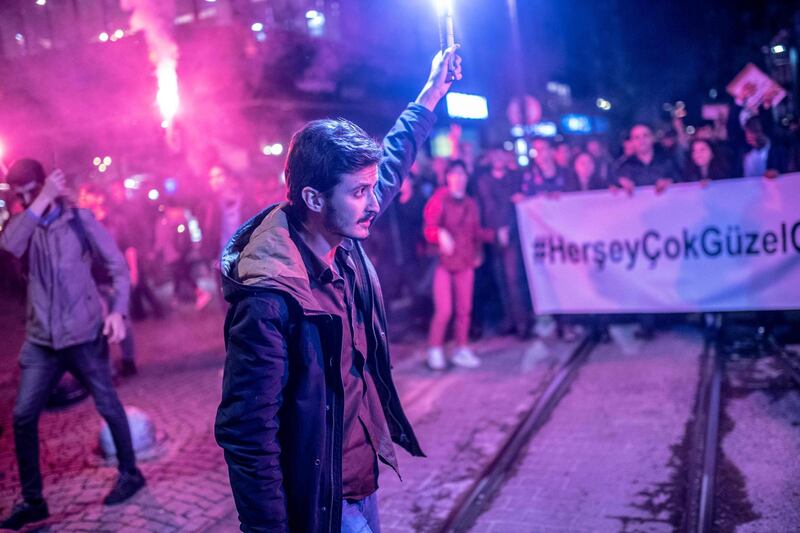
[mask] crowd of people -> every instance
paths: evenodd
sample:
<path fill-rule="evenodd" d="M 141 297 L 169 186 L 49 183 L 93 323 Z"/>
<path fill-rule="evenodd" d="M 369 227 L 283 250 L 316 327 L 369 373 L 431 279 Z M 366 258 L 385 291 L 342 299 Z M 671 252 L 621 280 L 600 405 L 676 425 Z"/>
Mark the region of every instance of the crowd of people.
<path fill-rule="evenodd" d="M 522 339 L 555 334 L 570 340 L 585 328 L 565 319 L 537 315 L 532 307 L 517 232 L 515 204 L 528 196 L 545 195 L 556 200 L 561 193 L 608 189 L 620 192 L 621 199 L 642 186 L 654 186 L 657 192 L 664 194 L 673 182 L 695 182 L 701 187 L 714 180 L 760 176 L 771 178 L 798 169 L 798 143 L 774 134 L 770 115 L 742 109 L 734 126 L 706 120 L 689 129 L 678 118 L 666 127 L 656 128 L 643 123 L 635 124 L 625 134 L 616 155 L 607 136 L 536 138 L 530 140 L 530 165 L 521 166 L 515 153 L 500 145 L 481 150 L 462 141 L 460 126 L 450 129 L 451 156 L 446 158 L 420 153 L 396 201 L 376 225 L 373 237 L 366 243 L 386 284 L 390 311 L 409 309 L 407 327 L 413 334 L 428 334 L 427 364 L 434 370 L 447 367 L 444 347 L 450 321 L 455 346 L 450 361 L 469 368 L 481 364 L 468 342 L 488 331 L 498 334 L 515 334 Z M 101 185 L 89 182 L 75 185 L 74 205 L 88 209 L 112 234 L 125 257 L 131 276 L 130 318 L 134 320 L 165 317 L 175 306 L 192 306 L 199 310 L 219 299 L 219 258 L 222 249 L 237 227 L 277 197 L 257 198 L 250 183 L 220 162 L 211 163 L 193 196 L 163 194 L 155 202 L 146 185 L 128 187 L 122 179 Z M 134 337 L 131 333 L 122 344 L 119 372 L 124 376 L 136 374 Z M 19 264 L 3 259 L 6 284 L 19 277 Z M 641 317 L 639 336 L 652 337 L 654 329 L 653 317 Z M 5 204 L 12 214 L 21 209 L 12 196 Z M 396 313 L 401 324 L 403 313 Z M 108 288 L 109 280 L 100 280 Z"/>
<path fill-rule="evenodd" d="M 781 174 L 798 170 L 799 144 L 795 133 L 785 132 L 782 136 L 770 134 L 771 116 L 742 110 L 733 126 L 707 120 L 689 129 L 678 117 L 666 128 L 656 129 L 645 123 L 634 124 L 625 134 L 619 156 L 613 156 L 605 138 L 534 138 L 530 143 L 530 166 L 520 166 L 514 153 L 499 146 L 481 152 L 461 149 L 460 128 L 455 128 L 450 140 L 455 155 L 451 160 L 419 160 L 396 205 L 376 230 L 384 236 L 373 240 L 380 273 L 395 281 L 389 294 L 419 310 L 429 297 L 433 308 L 429 314 L 427 364 L 433 369 L 445 369 L 444 344 L 446 326 L 452 318 L 454 347 L 451 363 L 467 367 L 479 366 L 480 361 L 469 347 L 469 338 L 479 337 L 485 329 L 501 334 L 517 334 L 521 339 L 554 335 L 571 340 L 589 327 L 607 339 L 609 318 L 599 317 L 575 321 L 560 317 L 538 316 L 532 307 L 519 242 L 515 204 L 528 196 L 544 195 L 556 201 L 560 194 L 592 190 L 615 190 L 622 201 L 638 187 L 653 186 L 658 194 L 667 194 L 671 184 L 692 182 L 703 188 L 711 181 L 743 177 L 775 178 Z M 636 336 L 647 340 L 655 334 L 655 317 L 649 315 L 634 317 L 639 326 Z M 385 245 L 394 238 L 394 250 Z"/>

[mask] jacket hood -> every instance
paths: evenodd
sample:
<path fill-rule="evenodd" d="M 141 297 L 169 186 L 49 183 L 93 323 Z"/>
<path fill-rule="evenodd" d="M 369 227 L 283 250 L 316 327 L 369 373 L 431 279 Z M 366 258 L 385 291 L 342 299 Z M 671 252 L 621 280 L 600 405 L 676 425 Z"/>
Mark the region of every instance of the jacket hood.
<path fill-rule="evenodd" d="M 245 296 L 261 290 L 270 290 L 283 292 L 296 300 L 306 314 L 324 314 L 311 291 L 308 273 L 299 250 L 291 237 L 288 218 L 283 208 L 286 204 L 280 203 L 268 207 L 249 220 L 238 229 L 224 248 L 221 259 L 222 288 L 225 299 L 232 303 Z"/>

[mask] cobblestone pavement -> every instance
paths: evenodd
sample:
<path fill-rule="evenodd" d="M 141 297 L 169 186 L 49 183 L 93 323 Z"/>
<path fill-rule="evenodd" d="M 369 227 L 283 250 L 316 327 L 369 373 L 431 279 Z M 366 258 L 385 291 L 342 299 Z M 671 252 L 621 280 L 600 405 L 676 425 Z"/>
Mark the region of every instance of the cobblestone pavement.
<path fill-rule="evenodd" d="M 682 441 L 687 420 L 692 412 L 698 377 L 698 364 L 701 347 L 699 335 L 671 333 L 660 335 L 655 341 L 643 345 L 637 354 L 623 355 L 614 344 L 601 345 L 595 349 L 547 423 L 531 442 L 515 474 L 498 493 L 487 512 L 480 517 L 472 531 L 513 533 L 532 532 L 672 532 L 669 495 L 666 489 L 671 485 L 673 447 Z"/>
<path fill-rule="evenodd" d="M 45 493 L 52 516 L 43 526 L 37 524 L 36 531 L 202 531 L 231 512 L 232 501 L 223 459 L 213 440 L 213 417 L 219 397 L 222 364 L 221 315 L 216 309 L 197 314 L 192 313 L 190 320 L 174 315 L 166 322 L 144 322 L 135 326 L 140 376 L 119 385 L 118 392 L 126 407 L 137 406 L 151 416 L 158 430 L 159 446 L 151 458 L 139 461 L 149 485 L 127 504 L 105 508 L 100 502 L 115 480 L 116 469 L 106 464 L 95 451 L 101 419 L 89 399 L 58 412 L 45 412 L 40 421 L 40 439 Z M 17 497 L 19 486 L 11 430 L 11 411 L 17 383 L 17 353 L 22 336 L 18 328 L 6 327 L 13 342 L 4 342 L 0 350 L 0 384 L 0 424 L 5 430 L 0 438 L 0 515 L 6 515 Z M 3 318 L 12 319 L 7 312 Z"/>

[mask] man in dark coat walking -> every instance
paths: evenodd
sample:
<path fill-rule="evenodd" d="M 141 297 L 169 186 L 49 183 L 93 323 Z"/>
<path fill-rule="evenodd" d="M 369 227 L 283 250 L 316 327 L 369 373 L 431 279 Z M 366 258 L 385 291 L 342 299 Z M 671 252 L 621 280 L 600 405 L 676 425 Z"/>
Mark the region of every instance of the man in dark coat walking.
<path fill-rule="evenodd" d="M 222 260 L 223 292 L 230 305 L 225 324 L 226 358 L 222 398 L 216 420 L 216 439 L 224 451 L 243 532 L 323 532 L 380 531 L 376 497 L 379 461 L 397 469 L 392 441 L 416 456 L 424 455 L 400 404 L 392 378 L 383 301 L 377 276 L 359 241 L 369 236 L 371 224 L 390 203 L 435 122 L 434 108 L 450 87 L 449 76 L 461 79 L 460 60 L 454 46 L 434 58 L 429 79 L 415 102 L 406 108 L 380 146 L 355 125 L 343 119 L 310 122 L 292 138 L 286 162 L 288 202 L 267 208 L 239 229 L 224 250 Z"/>

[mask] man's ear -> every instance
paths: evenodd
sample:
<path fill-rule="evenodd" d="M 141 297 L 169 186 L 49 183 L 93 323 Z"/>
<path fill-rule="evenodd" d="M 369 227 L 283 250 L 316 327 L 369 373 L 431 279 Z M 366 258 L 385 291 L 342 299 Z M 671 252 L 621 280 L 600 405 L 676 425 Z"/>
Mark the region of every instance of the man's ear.
<path fill-rule="evenodd" d="M 304 187 L 301 192 L 301 196 L 305 204 L 309 210 L 319 213 L 323 208 L 325 201 L 324 195 L 312 187 Z"/>

